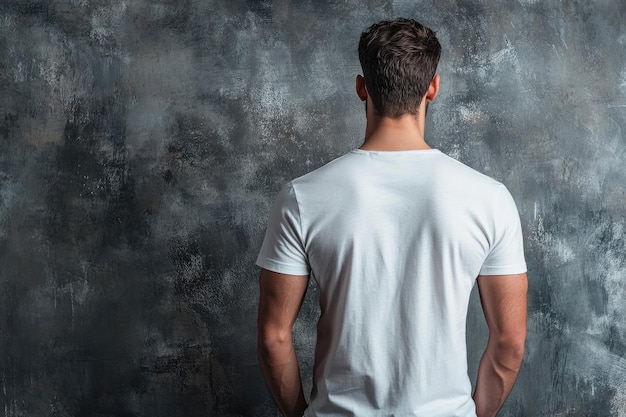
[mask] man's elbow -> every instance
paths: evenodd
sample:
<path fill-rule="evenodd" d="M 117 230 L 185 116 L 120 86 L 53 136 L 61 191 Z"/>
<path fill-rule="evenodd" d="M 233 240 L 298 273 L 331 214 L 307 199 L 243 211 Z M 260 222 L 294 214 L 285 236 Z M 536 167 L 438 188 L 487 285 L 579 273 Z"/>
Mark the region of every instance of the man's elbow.
<path fill-rule="evenodd" d="M 268 328 L 261 328 L 259 330 L 257 345 L 257 353 L 260 360 L 267 360 L 282 352 L 283 351 L 292 347 L 292 338 L 291 331 L 282 329 Z"/>
<path fill-rule="evenodd" d="M 515 335 L 511 336 L 502 336 L 491 339 L 489 345 L 491 345 L 492 354 L 498 361 L 501 365 L 513 370 L 519 370 L 525 354 L 525 335 Z"/>
<path fill-rule="evenodd" d="M 523 339 L 519 340 L 507 343 L 505 346 L 508 352 L 510 357 L 517 362 L 521 364 L 523 360 L 525 353 L 525 344 Z"/>

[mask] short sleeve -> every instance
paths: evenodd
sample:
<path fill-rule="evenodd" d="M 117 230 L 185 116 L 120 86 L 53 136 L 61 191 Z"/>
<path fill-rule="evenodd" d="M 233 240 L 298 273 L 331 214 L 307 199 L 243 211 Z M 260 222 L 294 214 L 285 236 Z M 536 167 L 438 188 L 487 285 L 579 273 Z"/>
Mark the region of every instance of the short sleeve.
<path fill-rule="evenodd" d="M 494 219 L 495 219 L 493 243 L 480 271 L 480 275 L 503 275 L 520 274 L 526 272 L 526 267 L 523 244 L 523 239 L 519 215 L 514 201 L 508 190 L 502 185 L 497 195 Z"/>
<path fill-rule="evenodd" d="M 293 275 L 309 275 L 310 269 L 305 251 L 301 234 L 300 212 L 293 187 L 290 182 L 279 193 L 272 208 L 264 240 L 256 262 L 258 266 L 274 272 Z"/>

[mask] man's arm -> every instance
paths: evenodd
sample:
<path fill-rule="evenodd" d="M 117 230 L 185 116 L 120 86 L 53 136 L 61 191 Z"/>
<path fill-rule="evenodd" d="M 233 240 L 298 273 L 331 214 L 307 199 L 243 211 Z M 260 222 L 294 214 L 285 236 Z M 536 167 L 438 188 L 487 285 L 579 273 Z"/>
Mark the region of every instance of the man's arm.
<path fill-rule="evenodd" d="M 292 340 L 292 328 L 302 304 L 308 283 L 308 276 L 290 275 L 277 273 L 262 269 L 259 277 L 260 293 L 260 299 L 258 315 L 258 344 L 257 351 L 262 370 L 269 389 L 282 413 L 288 417 L 302 417 L 307 406 L 303 391 L 297 359 Z"/>
<path fill-rule="evenodd" d="M 528 277 L 524 274 L 492 276 L 479 276 L 477 281 L 483 310 L 489 330 L 489 336 L 488 343 L 479 366 L 475 392 L 473 397 L 475 402 L 478 417 L 495 417 L 512 388 L 520 369 L 524 354 L 524 346 L 526 334 L 527 302 Z"/>

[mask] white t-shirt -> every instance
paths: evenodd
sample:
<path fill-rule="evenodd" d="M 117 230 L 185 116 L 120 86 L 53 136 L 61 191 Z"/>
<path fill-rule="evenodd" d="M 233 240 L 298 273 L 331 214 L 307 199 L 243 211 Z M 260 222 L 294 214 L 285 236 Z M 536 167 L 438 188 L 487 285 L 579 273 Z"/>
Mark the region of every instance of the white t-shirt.
<path fill-rule="evenodd" d="M 387 152 L 355 150 L 306 175 L 292 181 L 280 192 L 272 209 L 266 234 L 257 262 L 263 268 L 279 273 L 311 276 L 319 286 L 321 314 L 318 324 L 313 392 L 305 416 L 379 416 L 476 417 L 466 360 L 466 317 L 470 293 L 478 275 L 502 275 L 526 272 L 519 215 L 511 195 L 503 185 L 436 150 Z"/>

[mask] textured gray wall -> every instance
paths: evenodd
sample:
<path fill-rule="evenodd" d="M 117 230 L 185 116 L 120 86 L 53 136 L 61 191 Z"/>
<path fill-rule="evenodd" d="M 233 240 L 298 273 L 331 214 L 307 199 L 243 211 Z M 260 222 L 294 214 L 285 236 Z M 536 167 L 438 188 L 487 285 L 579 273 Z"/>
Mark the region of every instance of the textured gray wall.
<path fill-rule="evenodd" d="M 1 0 L 0 13 L 0 416 L 273 416 L 277 413 L 262 381 L 255 354 L 257 285 L 255 261 L 273 196 L 284 183 L 361 144 L 364 126 L 363 108 L 352 90 L 359 68 L 355 49 L 360 31 L 375 20 L 401 15 L 414 17 L 437 30 L 445 52 L 440 67 L 443 91 L 429 112 L 428 139 L 433 146 L 505 183 L 517 200 L 524 229 L 530 281 L 529 330 L 526 359 L 518 382 L 500 416 L 626 416 L 626 3 L 622 0 L 592 1 L 392 1 L 112 0 Z M 312 286 L 295 330 L 306 379 L 311 377 L 317 290 Z M 487 334 L 476 297 L 469 308 L 468 339 L 470 367 L 473 376 Z"/>

